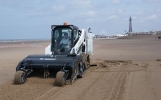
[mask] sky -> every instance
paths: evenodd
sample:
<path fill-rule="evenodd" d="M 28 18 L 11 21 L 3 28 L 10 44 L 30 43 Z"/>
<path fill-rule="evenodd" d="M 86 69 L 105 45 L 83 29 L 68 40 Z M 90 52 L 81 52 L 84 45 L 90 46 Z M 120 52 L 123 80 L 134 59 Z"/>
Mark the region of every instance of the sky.
<path fill-rule="evenodd" d="M 112 36 L 118 34 L 123 34 L 129 30 L 129 19 L 131 15 L 132 21 L 132 31 L 134 32 L 149 31 L 154 30 L 161 31 L 161 0 L 0 0 L 0 39 L 51 39 L 51 25 L 61 25 L 65 22 L 75 25 L 79 27 L 79 29 L 87 29 L 90 27 L 93 34 L 104 35 Z"/>

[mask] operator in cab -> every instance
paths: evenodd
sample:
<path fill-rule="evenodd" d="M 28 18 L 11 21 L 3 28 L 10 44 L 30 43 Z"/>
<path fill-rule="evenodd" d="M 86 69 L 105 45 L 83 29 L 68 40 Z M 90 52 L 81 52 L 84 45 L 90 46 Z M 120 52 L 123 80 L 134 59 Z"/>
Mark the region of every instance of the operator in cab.
<path fill-rule="evenodd" d="M 64 32 L 64 36 L 62 40 L 61 39 L 60 44 L 70 44 L 70 39 L 69 41 L 68 33 Z"/>
<path fill-rule="evenodd" d="M 64 34 L 64 36 L 60 42 L 59 47 L 60 45 L 60 50 L 57 50 L 61 52 L 66 52 L 70 50 L 71 46 L 70 48 L 71 44 L 70 46 L 71 42 L 69 39 L 68 33 L 67 32 L 63 32 Z"/>

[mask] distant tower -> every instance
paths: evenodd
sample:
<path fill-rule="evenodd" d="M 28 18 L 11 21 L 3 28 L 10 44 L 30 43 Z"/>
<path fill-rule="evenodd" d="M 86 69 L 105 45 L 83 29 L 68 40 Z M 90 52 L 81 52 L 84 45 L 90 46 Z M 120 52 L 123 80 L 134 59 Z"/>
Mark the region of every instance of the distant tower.
<path fill-rule="evenodd" d="M 130 16 L 129 23 L 129 32 L 132 32 L 132 20 Z"/>

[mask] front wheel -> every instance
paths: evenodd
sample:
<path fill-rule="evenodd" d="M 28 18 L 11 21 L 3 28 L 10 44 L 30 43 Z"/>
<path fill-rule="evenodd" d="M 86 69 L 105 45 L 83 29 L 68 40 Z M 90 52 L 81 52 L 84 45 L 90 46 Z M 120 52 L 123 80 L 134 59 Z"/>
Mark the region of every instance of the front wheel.
<path fill-rule="evenodd" d="M 26 80 L 25 73 L 24 71 L 17 71 L 15 74 L 14 79 L 14 83 L 17 84 L 24 84 Z"/>
<path fill-rule="evenodd" d="M 61 71 L 60 71 L 58 72 L 57 72 L 56 76 L 55 85 L 60 86 L 64 86 L 66 82 L 65 72 Z"/>

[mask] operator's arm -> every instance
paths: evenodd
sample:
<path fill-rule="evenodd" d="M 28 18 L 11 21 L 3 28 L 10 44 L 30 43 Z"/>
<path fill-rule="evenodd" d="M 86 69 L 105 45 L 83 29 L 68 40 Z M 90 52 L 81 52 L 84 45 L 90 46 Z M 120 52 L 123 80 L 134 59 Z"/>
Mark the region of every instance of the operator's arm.
<path fill-rule="evenodd" d="M 61 45 L 63 42 L 63 38 L 60 42 Z"/>
<path fill-rule="evenodd" d="M 60 41 L 59 45 L 62 45 L 64 42 L 64 38 Z"/>

